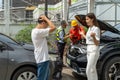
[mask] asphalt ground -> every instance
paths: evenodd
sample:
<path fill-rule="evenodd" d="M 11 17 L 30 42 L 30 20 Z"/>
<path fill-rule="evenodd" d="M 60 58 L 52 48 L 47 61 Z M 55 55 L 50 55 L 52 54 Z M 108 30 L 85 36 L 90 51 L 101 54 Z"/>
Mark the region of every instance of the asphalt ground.
<path fill-rule="evenodd" d="M 62 80 L 88 80 L 84 77 L 80 76 L 76 75 L 78 76 L 75 75 L 74 77 L 74 73 L 71 68 L 67 67 L 65 55 L 63 58 L 65 59 L 63 59 L 65 66 L 66 64 L 66 67 L 63 67 L 62 74 Z M 53 61 L 55 61 L 55 57 L 58 57 L 56 55 L 52 55 L 50 56 Z"/>
<path fill-rule="evenodd" d="M 62 80 L 87 80 L 85 77 L 79 76 L 77 74 L 76 78 L 73 74 L 75 73 L 72 71 L 73 70 L 68 67 L 63 67 L 62 75 L 62 77 L 63 75 Z"/>

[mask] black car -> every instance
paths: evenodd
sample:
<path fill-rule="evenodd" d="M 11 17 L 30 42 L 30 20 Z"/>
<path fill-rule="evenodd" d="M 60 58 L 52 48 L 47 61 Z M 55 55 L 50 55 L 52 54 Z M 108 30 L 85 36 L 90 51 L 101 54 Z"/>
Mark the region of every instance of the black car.
<path fill-rule="evenodd" d="M 36 78 L 36 68 L 37 70 L 36 63 L 34 57 L 34 52 L 33 54 L 34 47 L 32 45 L 28 44 L 22 44 L 17 42 L 11 38 L 1 33 L 0 34 L 0 80 L 36 80 L 37 76 Z"/>
<path fill-rule="evenodd" d="M 0 33 L 0 80 L 37 80 L 37 67 L 34 56 L 34 49 L 33 45 L 30 44 L 20 43 L 17 42 L 8 36 L 7 36 L 4 34 Z M 53 67 L 51 64 L 50 67 L 51 73 L 49 79 L 52 80 L 51 78 Z M 52 57 L 52 60 L 55 56 L 56 55 L 50 57 Z M 48 53 L 53 54 L 52 50 L 51 52 Z M 51 62 L 52 64 L 52 61 Z"/>
<path fill-rule="evenodd" d="M 99 78 L 99 80 L 120 80 L 120 25 L 115 26 L 111 26 L 111 25 L 102 21 L 98 20 L 98 23 L 100 26 L 101 31 L 104 31 L 101 33 L 100 48 L 100 55 L 99 59 L 97 63 L 97 67 Z M 72 68 L 74 72 L 78 75 L 86 76 L 86 66 L 87 62 L 86 51 L 86 44 L 82 42 L 80 42 L 80 43 L 76 45 L 72 45 L 70 46 L 68 51 L 67 54 L 67 62 L 68 66 Z M 76 15 L 75 18 L 82 24 L 86 26 L 87 26 L 85 22 L 85 15 Z"/>

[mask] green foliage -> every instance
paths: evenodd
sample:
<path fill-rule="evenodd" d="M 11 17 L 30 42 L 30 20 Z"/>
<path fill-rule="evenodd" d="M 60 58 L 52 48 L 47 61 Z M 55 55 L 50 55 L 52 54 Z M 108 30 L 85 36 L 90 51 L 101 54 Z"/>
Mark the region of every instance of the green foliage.
<path fill-rule="evenodd" d="M 19 31 L 17 35 L 15 37 L 16 41 L 20 42 L 31 43 L 32 43 L 31 37 L 31 33 L 32 29 L 36 26 L 32 24 L 29 25 L 25 28 Z M 55 36 L 56 31 L 54 31 L 54 32 L 50 34 L 47 38 L 49 50 L 57 50 L 56 39 L 56 34 Z M 67 40 L 67 45 L 71 44 L 70 43 L 70 39 Z M 67 29 L 66 31 L 68 34 L 69 30 L 69 29 Z M 24 25 L 23 24 L 23 26 L 24 26 Z"/>
<path fill-rule="evenodd" d="M 19 42 L 31 43 L 32 42 L 31 39 L 31 33 L 32 29 L 36 26 L 32 24 L 31 24 L 29 25 L 25 28 L 24 29 L 19 31 L 17 35 L 16 34 L 15 39 Z"/>

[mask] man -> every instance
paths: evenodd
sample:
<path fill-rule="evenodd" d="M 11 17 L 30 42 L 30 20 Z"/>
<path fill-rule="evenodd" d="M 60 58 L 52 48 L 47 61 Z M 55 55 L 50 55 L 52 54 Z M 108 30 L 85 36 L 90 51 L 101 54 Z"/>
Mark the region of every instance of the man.
<path fill-rule="evenodd" d="M 63 61 L 64 47 L 65 49 L 66 39 L 69 37 L 67 36 L 66 36 L 64 28 L 65 29 L 67 25 L 67 24 L 65 20 L 62 20 L 61 22 L 61 26 L 57 28 L 56 36 L 57 42 L 58 53 L 58 57 L 55 63 L 55 71 L 53 75 L 54 80 L 58 80 L 62 78 L 61 72 L 62 74 Z"/>
<path fill-rule="evenodd" d="M 84 37 L 79 33 L 82 32 L 85 34 L 85 30 L 83 26 L 78 25 L 78 22 L 76 20 L 72 20 L 71 23 L 72 28 L 70 30 L 69 35 L 70 33 L 70 38 L 72 42 L 72 44 L 77 44 L 79 40 L 80 40 Z"/>
<path fill-rule="evenodd" d="M 37 70 L 37 78 L 38 76 L 37 80 L 48 80 L 49 72 L 49 60 L 48 49 L 47 42 L 46 38 L 49 34 L 50 33 L 54 31 L 56 27 L 55 26 L 46 16 L 43 15 L 39 17 L 37 26 L 32 30 L 31 36 L 34 47 L 34 53 L 37 64 L 38 69 Z"/>
<path fill-rule="evenodd" d="M 65 30 L 64 29 L 66 28 L 67 24 L 65 20 L 61 21 L 61 26 L 58 28 L 57 29 L 56 35 L 57 39 L 57 43 L 58 51 L 59 54 L 61 59 L 63 59 L 64 50 L 65 46 L 67 37 L 68 38 L 65 33 Z"/>

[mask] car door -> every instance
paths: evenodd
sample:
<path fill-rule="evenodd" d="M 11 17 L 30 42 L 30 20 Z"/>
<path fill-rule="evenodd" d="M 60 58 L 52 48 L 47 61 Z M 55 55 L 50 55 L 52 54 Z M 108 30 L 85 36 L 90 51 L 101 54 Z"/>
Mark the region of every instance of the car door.
<path fill-rule="evenodd" d="M 3 43 L 0 41 L 0 80 L 5 80 L 6 75 L 7 71 L 7 66 L 8 68 L 7 64 L 8 66 L 8 53 L 7 46 Z"/>

